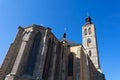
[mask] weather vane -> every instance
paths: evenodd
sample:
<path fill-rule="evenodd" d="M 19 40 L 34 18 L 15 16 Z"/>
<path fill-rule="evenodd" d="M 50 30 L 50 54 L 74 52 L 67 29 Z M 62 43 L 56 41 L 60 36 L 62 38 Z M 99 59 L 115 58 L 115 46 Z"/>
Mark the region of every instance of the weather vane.
<path fill-rule="evenodd" d="M 90 15 L 88 11 L 87 13 L 87 17 L 91 16 Z"/>

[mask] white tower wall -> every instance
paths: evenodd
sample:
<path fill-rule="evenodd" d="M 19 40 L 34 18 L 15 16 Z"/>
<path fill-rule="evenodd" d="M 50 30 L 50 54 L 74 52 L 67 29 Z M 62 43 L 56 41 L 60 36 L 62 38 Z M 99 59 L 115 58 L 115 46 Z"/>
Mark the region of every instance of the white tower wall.
<path fill-rule="evenodd" d="M 87 52 L 90 57 L 90 58 L 92 61 L 95 67 L 98 69 L 100 68 L 99 62 L 99 58 L 97 44 L 96 33 L 95 29 L 96 31 L 95 26 L 92 22 L 91 24 L 91 18 L 89 17 L 87 18 L 86 19 L 86 23 L 82 28 L 82 43 Z"/>

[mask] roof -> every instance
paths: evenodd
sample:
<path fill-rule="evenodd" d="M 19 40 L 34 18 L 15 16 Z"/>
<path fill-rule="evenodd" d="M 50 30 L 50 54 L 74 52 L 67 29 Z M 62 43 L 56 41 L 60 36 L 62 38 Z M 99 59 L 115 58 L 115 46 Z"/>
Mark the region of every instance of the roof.
<path fill-rule="evenodd" d="M 67 38 L 62 38 L 58 40 L 61 42 L 65 40 L 66 42 L 67 40 L 68 45 L 73 46 L 81 45 L 79 44 L 74 42 L 66 39 Z"/>

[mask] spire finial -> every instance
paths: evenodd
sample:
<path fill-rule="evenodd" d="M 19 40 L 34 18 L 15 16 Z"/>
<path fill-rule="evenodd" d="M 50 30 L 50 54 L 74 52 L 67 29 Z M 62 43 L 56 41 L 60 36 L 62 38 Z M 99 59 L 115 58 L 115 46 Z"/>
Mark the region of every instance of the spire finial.
<path fill-rule="evenodd" d="M 63 38 L 66 38 L 66 28 L 64 28 L 64 31 Z"/>
<path fill-rule="evenodd" d="M 64 33 L 63 36 L 63 38 L 66 38 L 66 33 Z"/>
<path fill-rule="evenodd" d="M 85 20 L 86 22 L 86 24 L 91 24 L 91 18 L 89 12 L 87 12 L 87 15 Z"/>

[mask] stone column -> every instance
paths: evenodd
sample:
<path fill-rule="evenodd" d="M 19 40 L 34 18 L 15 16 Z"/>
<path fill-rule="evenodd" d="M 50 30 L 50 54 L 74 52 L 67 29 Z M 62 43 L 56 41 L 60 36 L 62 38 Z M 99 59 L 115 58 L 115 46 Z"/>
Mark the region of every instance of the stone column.
<path fill-rule="evenodd" d="M 68 51 L 68 44 L 66 40 L 62 42 L 63 47 L 62 50 L 63 48 L 62 55 L 63 56 L 62 63 L 62 80 L 66 80 L 67 76 L 66 78 L 67 74 L 66 76 L 67 72 L 67 68 L 66 70 L 67 64 L 67 58 L 66 60 L 68 53 L 67 55 Z"/>
<path fill-rule="evenodd" d="M 43 41 L 43 46 L 41 56 L 40 66 L 39 69 L 40 71 L 36 80 L 42 80 L 42 76 L 44 67 L 45 57 L 46 53 L 47 49 L 46 51 L 47 43 L 46 45 L 48 31 L 51 29 L 47 28 L 45 32 L 44 38 Z"/>
<path fill-rule="evenodd" d="M 58 74 L 59 72 L 58 76 L 59 74 L 58 80 L 62 80 L 62 67 L 63 63 L 62 65 L 63 60 L 62 59 L 63 47 L 62 43 L 61 42 L 60 49 L 61 49 L 60 54 L 60 62 L 59 69 Z"/>
<path fill-rule="evenodd" d="M 80 58 L 81 56 L 80 61 L 80 72 L 81 70 L 80 74 L 81 80 L 90 80 L 89 67 L 88 58 L 87 57 L 87 53 L 83 47 L 81 47 L 81 51 Z"/>

